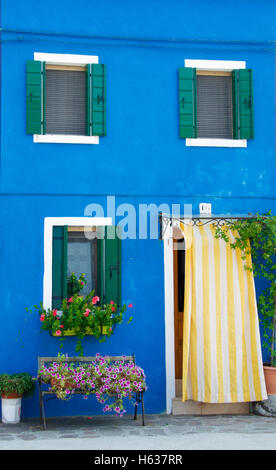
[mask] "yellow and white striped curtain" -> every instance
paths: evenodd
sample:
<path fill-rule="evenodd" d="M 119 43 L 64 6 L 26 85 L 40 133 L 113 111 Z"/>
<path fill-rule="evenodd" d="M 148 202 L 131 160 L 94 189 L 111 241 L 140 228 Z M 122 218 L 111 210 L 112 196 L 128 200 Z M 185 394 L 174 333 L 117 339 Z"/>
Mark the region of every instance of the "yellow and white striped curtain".
<path fill-rule="evenodd" d="M 185 287 L 183 345 L 183 401 L 190 399 L 197 401 L 211 403 L 223 403 L 256 401 L 265 400 L 267 396 L 263 372 L 258 319 L 254 281 L 252 272 L 243 268 L 245 264 L 251 263 L 250 255 L 243 261 L 240 249 L 233 249 L 223 240 L 215 238 L 215 227 L 211 224 L 196 226 L 189 226 L 181 223 L 180 227 L 184 235 L 186 248 L 185 257 Z M 233 234 L 229 231 L 229 235 L 234 242 Z"/>

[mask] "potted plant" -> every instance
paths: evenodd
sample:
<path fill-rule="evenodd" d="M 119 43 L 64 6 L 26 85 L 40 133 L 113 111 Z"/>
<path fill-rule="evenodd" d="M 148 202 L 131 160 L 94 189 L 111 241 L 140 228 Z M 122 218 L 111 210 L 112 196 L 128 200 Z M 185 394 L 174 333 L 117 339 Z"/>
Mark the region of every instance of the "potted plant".
<path fill-rule="evenodd" d="M 15 424 L 19 422 L 21 417 L 21 403 L 22 397 L 28 397 L 33 395 L 35 388 L 35 383 L 33 377 L 28 373 L 22 373 L 8 374 L 4 373 L 0 375 L 0 393 L 2 400 L 2 423 Z"/>
<path fill-rule="evenodd" d="M 260 316 L 260 321 L 263 327 L 262 344 L 264 348 L 269 353 L 269 362 L 264 364 L 264 372 L 267 391 L 268 395 L 276 395 L 276 312 L 275 308 L 276 288 L 275 264 L 276 244 L 276 217 L 271 215 L 271 212 L 261 215 L 257 214 L 253 216 L 250 213 L 248 218 L 244 219 L 239 219 L 227 222 L 226 227 L 230 229 L 235 234 L 235 241 L 231 243 L 228 236 L 225 227 L 216 227 L 216 237 L 221 238 L 230 243 L 232 248 L 238 248 L 242 251 L 244 260 L 250 253 L 252 258 L 252 266 L 246 265 L 244 269 L 253 270 L 254 276 L 265 280 L 265 287 L 258 299 L 258 308 Z"/>
<path fill-rule="evenodd" d="M 87 283 L 84 272 L 81 274 L 79 278 L 78 279 L 76 275 L 73 271 L 67 278 L 67 292 L 68 298 L 69 298 L 75 294 L 79 294 L 79 293 L 84 287 Z"/>
<path fill-rule="evenodd" d="M 119 416 L 123 415 L 125 411 L 123 404 L 124 398 L 132 399 L 139 392 L 147 390 L 145 373 L 142 368 L 133 363 L 123 359 L 119 361 L 112 361 L 107 357 L 102 356 L 98 353 L 95 361 L 90 363 L 72 364 L 64 361 L 65 355 L 59 355 L 57 361 L 50 363 L 46 368 L 45 364 L 39 371 L 38 375 L 43 383 L 49 384 L 51 390 L 60 400 L 67 400 L 71 398 L 75 391 L 84 393 L 84 399 L 93 394 L 100 403 L 105 405 L 103 409 L 104 412 L 114 412 Z"/>

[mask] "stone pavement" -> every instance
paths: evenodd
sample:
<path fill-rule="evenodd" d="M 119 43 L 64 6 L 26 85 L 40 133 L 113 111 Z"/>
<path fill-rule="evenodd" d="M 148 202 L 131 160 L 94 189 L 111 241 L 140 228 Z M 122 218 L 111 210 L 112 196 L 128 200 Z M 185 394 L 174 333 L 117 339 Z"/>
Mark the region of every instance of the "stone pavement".
<path fill-rule="evenodd" d="M 146 415 L 145 427 L 141 426 L 141 415 L 136 422 L 132 416 L 126 415 L 122 418 L 114 416 L 69 417 L 47 418 L 47 431 L 43 429 L 38 419 L 26 419 L 16 425 L 9 425 L 0 423 L 0 450 L 66 450 L 119 449 L 129 450 L 134 449 L 149 450 L 222 449 L 267 449 L 276 450 L 276 419 L 262 416 L 250 415 L 188 416 L 175 416 L 163 414 L 159 415 Z"/>

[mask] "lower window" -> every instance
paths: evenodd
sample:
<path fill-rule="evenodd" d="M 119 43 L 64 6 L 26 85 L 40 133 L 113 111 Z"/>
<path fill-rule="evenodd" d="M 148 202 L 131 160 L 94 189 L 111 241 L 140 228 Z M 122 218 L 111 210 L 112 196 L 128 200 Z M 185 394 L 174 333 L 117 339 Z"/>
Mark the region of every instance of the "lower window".
<path fill-rule="evenodd" d="M 121 302 L 121 237 L 118 236 L 118 227 L 110 226 L 93 226 L 89 227 L 64 225 L 52 225 L 52 252 L 51 273 L 46 273 L 46 281 L 45 283 L 46 291 L 51 292 L 51 299 L 47 298 L 45 307 L 60 309 L 62 300 L 72 295 L 72 286 L 74 279 L 83 283 L 79 295 L 85 296 L 94 291 L 94 295 L 99 297 L 101 303 L 108 303 L 112 300 L 119 306 Z"/>

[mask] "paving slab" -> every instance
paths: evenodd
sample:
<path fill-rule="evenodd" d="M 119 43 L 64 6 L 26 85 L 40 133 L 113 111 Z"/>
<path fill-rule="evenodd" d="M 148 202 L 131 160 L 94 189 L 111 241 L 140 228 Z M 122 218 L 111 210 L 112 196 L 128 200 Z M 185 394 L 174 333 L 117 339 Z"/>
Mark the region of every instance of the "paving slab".
<path fill-rule="evenodd" d="M 0 422 L 0 450 L 54 450 L 58 449 L 95 450 L 104 449 L 115 450 L 120 449 L 129 450 L 133 449 L 152 450 L 221 449 L 266 449 L 276 450 L 276 418 L 253 415 L 247 415 L 233 416 L 229 415 L 207 416 L 175 416 L 163 414 L 159 415 L 146 415 L 145 420 L 146 425 L 142 427 L 140 415 L 135 422 L 132 416 L 125 415 L 122 419 L 115 416 L 84 416 L 47 418 L 47 430 L 44 430 L 38 419 L 24 419 L 17 425 L 8 425 Z"/>

